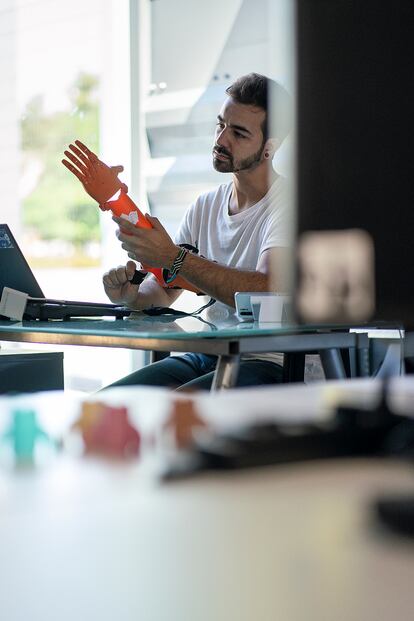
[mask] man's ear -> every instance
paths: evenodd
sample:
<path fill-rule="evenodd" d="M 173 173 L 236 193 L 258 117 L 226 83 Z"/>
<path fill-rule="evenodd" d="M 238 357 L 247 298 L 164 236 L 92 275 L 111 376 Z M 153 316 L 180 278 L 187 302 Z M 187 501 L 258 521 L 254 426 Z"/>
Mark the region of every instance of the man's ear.
<path fill-rule="evenodd" d="M 266 141 L 264 149 L 264 157 L 269 160 L 271 160 L 281 144 L 280 140 L 276 138 L 271 138 Z"/>

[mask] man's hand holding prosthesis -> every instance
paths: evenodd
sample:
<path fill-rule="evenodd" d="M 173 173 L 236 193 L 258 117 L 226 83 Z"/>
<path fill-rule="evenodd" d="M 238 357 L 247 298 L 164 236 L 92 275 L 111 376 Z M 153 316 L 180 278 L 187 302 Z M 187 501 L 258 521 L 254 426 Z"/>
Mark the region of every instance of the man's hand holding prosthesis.
<path fill-rule="evenodd" d="M 113 304 L 121 304 L 133 308 L 136 304 L 138 297 L 138 290 L 137 286 L 132 284 L 131 281 L 134 275 L 136 268 L 134 261 L 128 261 L 126 265 L 119 266 L 110 270 L 103 275 L 103 282 L 105 293 Z"/>
<path fill-rule="evenodd" d="M 150 265 L 156 268 L 170 268 L 180 249 L 173 241 L 158 219 L 147 214 L 146 217 L 152 226 L 152 229 L 140 229 L 124 219 L 113 216 L 113 220 L 118 224 L 119 228 L 116 235 L 121 242 L 122 247 L 128 254 L 131 259 L 138 261 L 143 265 Z"/>

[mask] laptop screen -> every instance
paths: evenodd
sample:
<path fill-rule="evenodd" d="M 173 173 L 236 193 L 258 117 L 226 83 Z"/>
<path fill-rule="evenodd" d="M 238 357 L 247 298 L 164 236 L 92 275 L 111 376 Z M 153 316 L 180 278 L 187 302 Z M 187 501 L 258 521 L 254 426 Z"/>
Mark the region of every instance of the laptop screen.
<path fill-rule="evenodd" d="M 9 287 L 28 294 L 31 297 L 44 297 L 43 293 L 36 279 L 9 228 L 7 224 L 0 224 L 0 297 L 4 287 Z"/>

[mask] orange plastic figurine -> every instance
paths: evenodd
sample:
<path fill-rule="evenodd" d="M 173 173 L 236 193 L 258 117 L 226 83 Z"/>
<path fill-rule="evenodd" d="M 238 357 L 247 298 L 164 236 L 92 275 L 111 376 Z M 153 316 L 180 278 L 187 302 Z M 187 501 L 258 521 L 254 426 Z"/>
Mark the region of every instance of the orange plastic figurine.
<path fill-rule="evenodd" d="M 164 426 L 164 430 L 171 433 L 175 446 L 180 449 L 191 447 L 194 442 L 194 430 L 202 428 L 207 428 L 207 424 L 197 413 L 194 403 L 191 399 L 178 399 L 173 402 L 171 413 Z"/>
<path fill-rule="evenodd" d="M 123 170 L 122 166 L 110 167 L 103 162 L 80 141 L 76 139 L 75 144 L 69 144 L 69 150 L 63 152 L 68 159 L 63 159 L 62 162 L 79 180 L 88 194 L 99 203 L 100 209 L 104 211 L 109 210 L 118 217 L 124 218 L 138 227 L 142 228 L 151 229 L 152 225 L 128 195 L 128 187 L 119 180 L 118 175 Z M 179 276 L 170 284 L 165 281 L 162 268 L 154 268 L 143 264 L 142 268 L 154 274 L 162 288 L 181 288 L 200 293 L 198 289 Z"/>
<path fill-rule="evenodd" d="M 82 406 L 81 413 L 78 420 L 73 424 L 72 428 L 81 432 L 86 450 L 93 442 L 94 430 L 98 423 L 101 415 L 105 407 L 105 404 L 101 402 L 85 402 Z"/>

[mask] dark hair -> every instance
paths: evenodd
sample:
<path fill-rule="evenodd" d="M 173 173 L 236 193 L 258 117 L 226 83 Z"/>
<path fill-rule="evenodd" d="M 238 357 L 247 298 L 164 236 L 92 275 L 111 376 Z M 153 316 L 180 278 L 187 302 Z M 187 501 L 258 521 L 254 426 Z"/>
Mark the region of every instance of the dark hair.
<path fill-rule="evenodd" d="M 262 129 L 264 140 L 267 140 L 271 129 L 269 121 L 268 111 L 270 103 L 273 118 L 272 129 L 279 140 L 283 141 L 290 129 L 291 103 L 290 97 L 286 90 L 277 82 L 258 73 L 250 73 L 239 78 L 226 89 L 226 93 L 236 101 L 242 104 L 255 106 L 262 109 L 267 113 L 262 125 Z"/>

